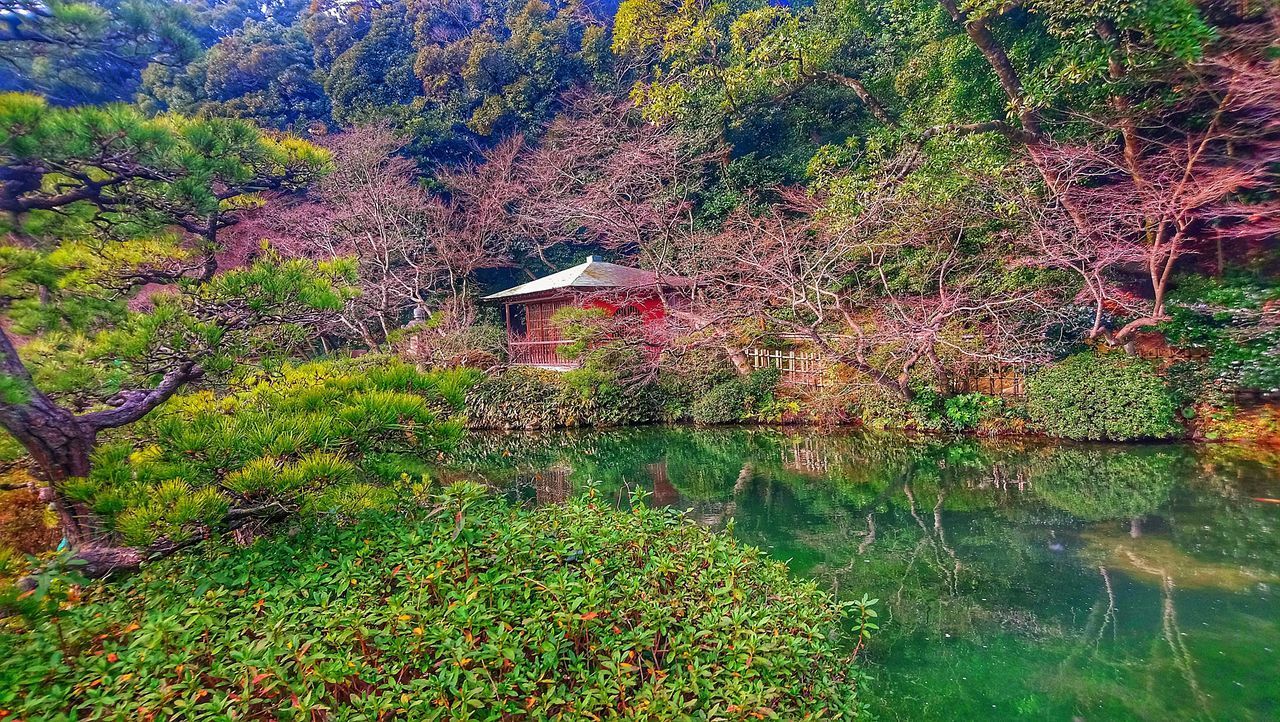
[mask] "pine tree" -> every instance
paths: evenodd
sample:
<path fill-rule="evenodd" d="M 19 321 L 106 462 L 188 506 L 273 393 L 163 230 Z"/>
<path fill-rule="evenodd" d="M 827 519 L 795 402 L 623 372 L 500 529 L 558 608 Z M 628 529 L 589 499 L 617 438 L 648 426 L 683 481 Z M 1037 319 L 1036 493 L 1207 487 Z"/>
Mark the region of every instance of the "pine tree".
<path fill-rule="evenodd" d="M 83 545 L 96 535 L 93 518 L 62 493 L 68 480 L 87 475 L 99 433 L 138 421 L 186 385 L 211 372 L 226 370 L 235 360 L 298 337 L 301 325 L 342 307 L 354 268 L 347 262 L 284 261 L 267 252 L 254 264 L 226 270 L 219 269 L 220 231 L 236 222 L 261 191 L 298 189 L 327 172 L 327 153 L 291 137 L 269 137 L 242 120 L 193 120 L 174 116 L 148 119 L 129 106 L 58 109 L 29 94 L 0 95 L 0 209 L 7 214 L 6 237 L 0 250 L 0 422 L 26 449 L 51 488 L 68 540 Z"/>

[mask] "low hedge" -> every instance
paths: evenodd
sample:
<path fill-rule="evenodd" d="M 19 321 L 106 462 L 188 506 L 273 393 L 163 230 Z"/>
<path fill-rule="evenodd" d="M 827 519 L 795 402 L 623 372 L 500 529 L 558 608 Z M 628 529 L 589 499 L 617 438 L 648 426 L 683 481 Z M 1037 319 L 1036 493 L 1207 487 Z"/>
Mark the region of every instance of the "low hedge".
<path fill-rule="evenodd" d="M 1148 361 L 1118 352 L 1106 353 L 1084 352 L 1039 370 L 1027 379 L 1027 413 L 1034 428 L 1052 436 L 1080 440 L 1104 440 L 1119 441 L 1168 438 L 1179 433 L 1181 429 L 1176 421 L 1176 403 L 1173 395 Z"/>
<path fill-rule="evenodd" d="M 760 552 L 686 521 L 676 512 L 641 505 L 624 512 L 590 498 L 533 510 L 510 506 L 469 483 L 441 491 L 400 492 L 400 509 L 366 516 L 352 525 L 312 520 L 291 536 L 260 540 L 246 549 L 214 544 L 188 556 L 157 563 L 123 582 L 91 584 L 52 617 L 10 617 L 0 635 L 0 709 L 23 719 L 607 719 L 848 719 L 859 713 L 857 668 L 841 636 L 845 606 Z"/>
<path fill-rule="evenodd" d="M 762 368 L 754 371 L 745 377 L 734 377 L 719 383 L 693 402 L 690 408 L 690 417 L 695 423 L 709 425 L 761 420 L 761 412 L 773 403 L 781 375 L 780 370 L 775 368 Z"/>
<path fill-rule="evenodd" d="M 636 388 L 625 388 L 614 380 L 580 372 L 561 373 L 531 368 L 515 367 L 479 381 L 467 391 L 465 406 L 468 426 L 481 429 L 540 429 L 596 426 L 609 427 L 649 423 L 662 420 L 661 396 L 652 384 Z"/>

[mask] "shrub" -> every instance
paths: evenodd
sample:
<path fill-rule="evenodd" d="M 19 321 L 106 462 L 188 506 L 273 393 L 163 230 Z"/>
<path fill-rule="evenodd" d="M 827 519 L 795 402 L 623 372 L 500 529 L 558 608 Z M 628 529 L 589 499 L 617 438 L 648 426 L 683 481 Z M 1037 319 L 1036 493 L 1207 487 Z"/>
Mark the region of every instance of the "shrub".
<path fill-rule="evenodd" d="M 914 388 L 910 400 L 878 384 L 866 383 L 860 387 L 855 404 L 856 415 L 864 426 L 875 429 L 909 429 L 927 431 L 939 431 L 945 429 L 948 421 L 943 397 L 930 387 L 921 385 Z"/>
<path fill-rule="evenodd" d="M 414 328 L 406 336 L 406 340 L 396 344 L 397 352 L 421 367 L 439 369 L 466 367 L 476 367 L 485 368 L 502 362 L 506 355 L 506 331 L 501 325 L 482 322 L 455 328 L 444 328 L 428 323 L 426 328 Z"/>
<path fill-rule="evenodd" d="M 666 421 L 684 421 L 692 419 L 692 406 L 718 384 L 737 378 L 737 373 L 722 350 L 698 347 L 664 355 L 656 385 L 663 404 L 662 415 Z"/>
<path fill-rule="evenodd" d="M 1050 435 L 1079 440 L 1122 440 L 1167 438 L 1177 434 L 1175 399 L 1148 362 L 1124 354 L 1087 352 L 1072 356 L 1059 363 L 1041 369 L 1027 379 L 1027 411 L 1033 427 Z"/>
<path fill-rule="evenodd" d="M 287 366 L 268 376 L 247 375 L 231 383 L 224 394 L 200 391 L 174 397 L 125 436 L 109 440 L 96 450 L 90 475 L 66 484 L 67 495 L 96 513 L 106 529 L 128 545 L 149 545 L 162 540 L 179 541 L 211 528 L 216 530 L 229 508 L 270 507 L 283 511 L 300 509 L 310 496 L 369 476 L 399 477 L 386 467 L 395 454 L 421 453 L 451 448 L 462 432 L 462 424 L 451 417 L 459 412 L 458 397 L 469 376 L 466 372 L 422 373 L 404 363 L 378 358 Z M 369 459 L 378 461 L 378 469 L 363 468 Z"/>
<path fill-rule="evenodd" d="M 735 378 L 719 383 L 695 401 L 690 408 L 690 414 L 694 422 L 701 424 L 718 424 L 733 423 L 751 420 L 764 420 L 776 411 L 774 394 L 781 377 L 780 370 L 773 368 L 763 368 L 754 371 L 744 378 Z"/>
<path fill-rule="evenodd" d="M 1190 360 L 1180 360 L 1170 363 L 1164 370 L 1164 380 L 1179 413 L 1182 417 L 1190 419 L 1197 413 L 1196 406 L 1206 406 L 1212 408 L 1223 408 L 1231 405 L 1232 398 L 1227 384 L 1217 377 L 1213 371 L 1198 361 Z"/>
<path fill-rule="evenodd" d="M 755 370 L 748 375 L 744 381 L 744 387 L 749 405 L 754 409 L 759 407 L 771 401 L 781 379 L 781 369 L 769 367 Z"/>
<path fill-rule="evenodd" d="M 1211 441 L 1234 440 L 1243 440 L 1271 446 L 1280 446 L 1280 404 L 1273 402 L 1267 404 L 1257 405 L 1244 409 L 1229 407 L 1204 410 L 1196 415 L 1192 425 L 1196 437 Z"/>
<path fill-rule="evenodd" d="M 999 398 L 980 393 L 967 393 L 946 398 L 943 405 L 946 419 L 952 429 L 960 431 L 969 431 L 974 430 L 984 423 L 1001 416 L 1004 406 L 1003 401 Z"/>
<path fill-rule="evenodd" d="M 619 319 L 603 309 L 566 306 L 556 311 L 551 320 L 567 342 L 556 350 L 560 356 L 575 361 L 578 368 L 560 373 L 521 367 L 515 367 L 488 378 L 473 388 L 467 398 L 469 421 L 473 428 L 532 429 L 589 426 L 610 427 L 650 423 L 662 419 L 665 405 L 660 385 L 644 377 L 652 361 L 644 347 Z"/>
<path fill-rule="evenodd" d="M 469 426 L 473 428 L 528 429 L 557 427 L 559 415 L 555 407 L 555 398 L 558 393 L 554 372 L 516 367 L 499 374 L 486 377 L 470 388 L 465 399 L 465 407 Z"/>
<path fill-rule="evenodd" d="M 945 403 L 945 397 L 931 386 L 917 384 L 913 386 L 911 399 L 907 401 L 907 412 L 911 422 L 911 428 L 930 431 L 941 431 L 949 428 L 949 420 Z"/>
<path fill-rule="evenodd" d="M 866 427 L 878 429 L 905 429 L 927 431 L 976 432 L 987 434 L 1021 430 L 1024 423 L 1020 418 L 1020 409 L 1010 406 L 1001 398 L 980 393 L 972 393 L 944 396 L 931 387 L 917 382 L 910 400 L 881 386 L 867 384 L 860 387 L 854 408 L 856 415 Z"/>
<path fill-rule="evenodd" d="M 659 420 L 661 415 L 661 405 L 655 387 L 648 385 L 627 388 L 607 382 L 595 386 L 581 387 L 569 387 L 566 392 L 565 408 L 571 413 L 565 426 L 589 426 L 612 427 L 652 423 Z"/>
<path fill-rule="evenodd" d="M 469 425 L 473 428 L 506 429 L 537 429 L 591 426 L 619 426 L 648 423 L 660 420 L 662 406 L 659 393 L 654 385 L 643 385 L 633 388 L 626 388 L 611 375 L 589 369 L 565 373 L 517 367 L 483 379 L 468 390 L 465 406 Z"/>
<path fill-rule="evenodd" d="M 690 411 L 693 420 L 700 424 L 714 424 L 735 423 L 741 421 L 746 416 L 748 397 L 744 382 L 736 378 L 718 384 L 700 398 L 694 401 Z"/>
<path fill-rule="evenodd" d="M 856 692 L 861 675 L 843 638 L 845 607 L 811 582 L 791 579 L 785 566 L 725 535 L 704 530 L 672 511 L 642 506 L 624 512 L 590 498 L 532 510 L 507 505 L 469 484 L 457 484 L 441 492 L 401 493 L 398 513 L 372 512 L 353 525 L 312 520 L 294 536 L 260 541 L 246 549 L 212 545 L 195 554 L 157 563 L 125 581 L 88 585 L 79 602 L 65 602 L 55 617 L 34 612 L 0 632 L 0 706 L 18 718 L 113 719 L 305 718 L 330 711 L 345 719 L 850 719 L 861 711 Z"/>
<path fill-rule="evenodd" d="M 903 397 L 877 385 L 868 383 L 860 386 L 857 391 L 853 405 L 854 414 L 865 427 L 876 429 L 901 429 L 910 427 L 912 418 L 908 401 Z"/>
<path fill-rule="evenodd" d="M 608 346 L 616 344 L 620 341 L 615 335 L 615 320 L 609 312 L 602 308 L 567 305 L 556 310 L 550 319 L 553 326 L 568 343 L 556 350 L 562 357 L 581 361 L 603 345 Z"/>

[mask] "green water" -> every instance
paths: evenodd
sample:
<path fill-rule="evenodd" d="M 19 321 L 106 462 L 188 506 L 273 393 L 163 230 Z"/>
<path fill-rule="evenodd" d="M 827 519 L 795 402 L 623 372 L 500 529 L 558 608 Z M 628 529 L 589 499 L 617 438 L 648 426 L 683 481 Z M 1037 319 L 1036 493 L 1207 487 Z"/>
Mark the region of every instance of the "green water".
<path fill-rule="evenodd" d="M 707 430 L 651 428 L 610 432 L 474 435 L 455 460 L 455 467 L 480 475 L 530 503 L 553 503 L 583 490 L 589 481 L 622 504 L 636 487 L 652 494 L 650 502 L 687 508 L 698 523 L 726 529 L 844 597 L 878 597 L 884 626 L 864 657 L 874 679 L 866 693 L 880 719 L 1278 720 L 1280 714 L 1280 506 L 1264 499 L 1280 497 L 1280 454 L 1239 447 L 1084 445 L 762 429 Z"/>

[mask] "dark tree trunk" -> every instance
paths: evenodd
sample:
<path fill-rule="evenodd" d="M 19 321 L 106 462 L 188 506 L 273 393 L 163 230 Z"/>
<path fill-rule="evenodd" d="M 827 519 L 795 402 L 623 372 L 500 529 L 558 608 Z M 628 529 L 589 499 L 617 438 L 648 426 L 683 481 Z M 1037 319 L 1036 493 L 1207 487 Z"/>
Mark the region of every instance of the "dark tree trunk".
<path fill-rule="evenodd" d="M 19 358 L 15 347 L 8 335 L 0 329 L 0 372 L 19 384 L 21 400 L 0 403 L 0 423 L 28 452 L 53 492 L 52 501 L 69 540 L 75 543 L 87 541 L 89 530 L 86 517 L 61 492 L 62 481 L 89 474 L 90 456 L 96 440 L 96 427 L 85 423 L 69 411 L 60 407 L 33 385 L 30 374 Z"/>
<path fill-rule="evenodd" d="M 0 423 L 30 454 L 40 474 L 51 490 L 51 501 L 60 518 L 66 538 L 73 546 L 80 547 L 90 543 L 94 532 L 93 515 L 86 509 L 67 498 L 64 492 L 64 481 L 88 475 L 91 468 L 91 457 L 99 430 L 122 426 L 136 421 L 167 399 L 185 384 L 201 376 L 202 370 L 193 363 L 185 363 L 165 374 L 158 386 L 152 389 L 123 391 L 107 401 L 109 408 L 81 415 L 59 406 L 36 386 L 29 371 L 20 358 L 15 344 L 4 330 L 0 328 L 0 373 L 17 383 L 8 398 L 0 399 Z"/>
<path fill-rule="evenodd" d="M 1021 81 L 1006 51 L 991 31 L 986 17 L 972 17 L 961 8 L 957 0 L 938 0 L 954 22 L 961 26 L 970 39 L 980 50 L 995 73 L 1002 88 L 1017 111 L 1023 130 L 1035 139 L 1039 139 L 1042 135 L 1039 113 L 1027 102 Z"/>
<path fill-rule="evenodd" d="M 40 474 L 53 490 L 52 502 L 62 524 L 65 536 L 73 544 L 88 542 L 91 529 L 83 509 L 79 509 L 63 495 L 61 485 L 68 479 L 88 475 L 90 468 L 90 456 L 96 440 L 96 431 L 82 423 L 70 412 L 55 405 L 41 394 L 25 405 L 0 408 L 0 419 L 8 430 L 30 454 Z"/>

